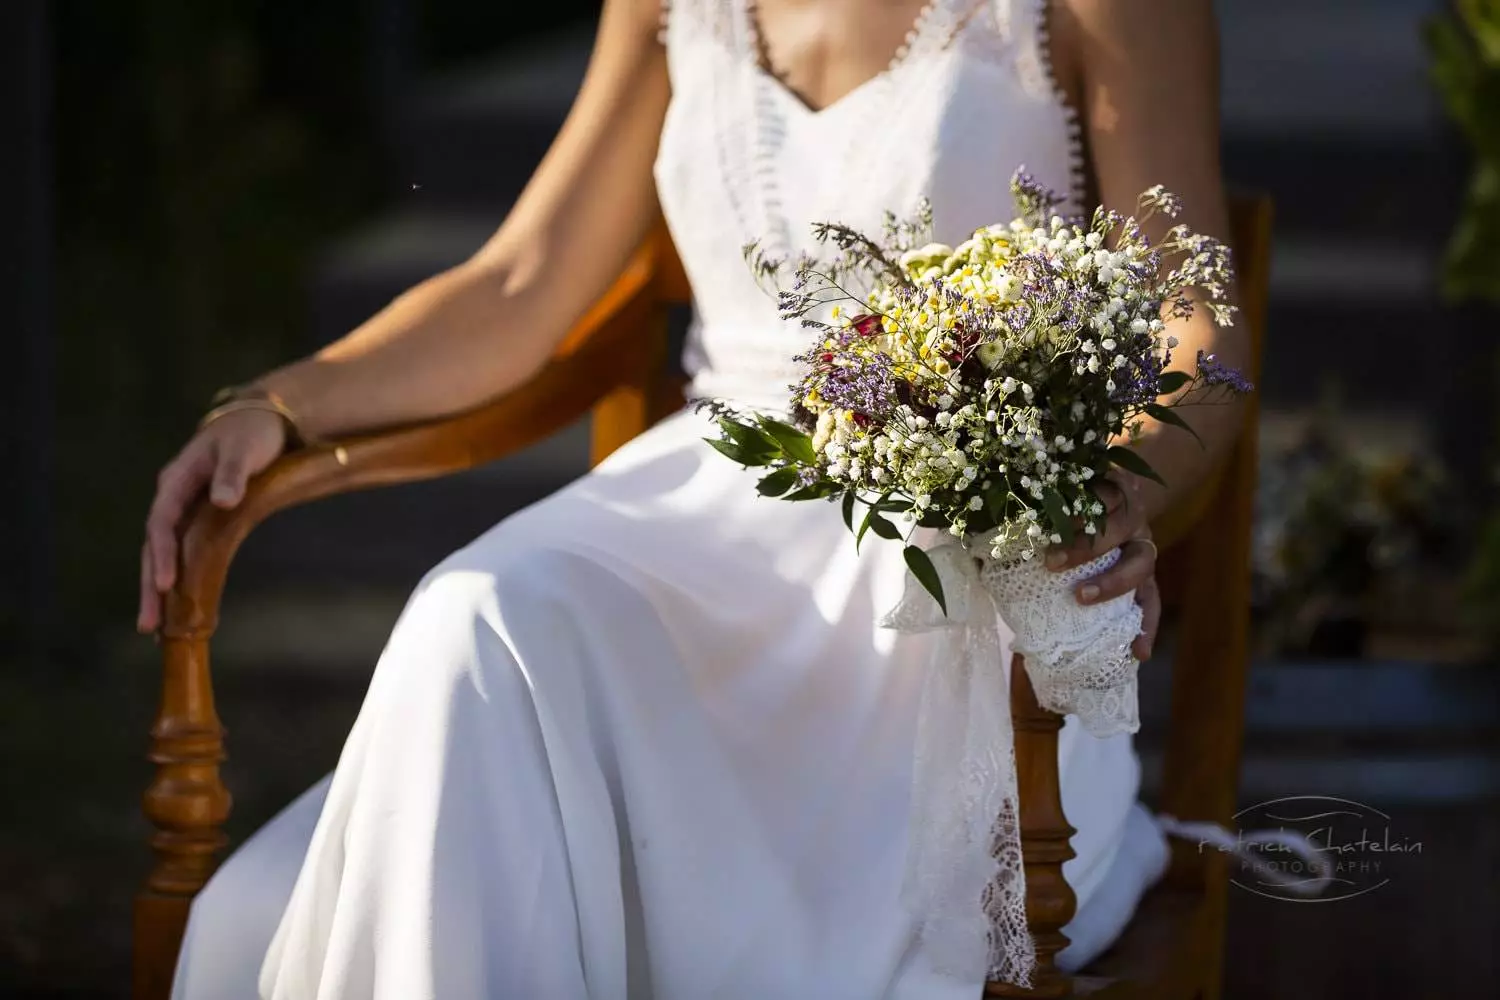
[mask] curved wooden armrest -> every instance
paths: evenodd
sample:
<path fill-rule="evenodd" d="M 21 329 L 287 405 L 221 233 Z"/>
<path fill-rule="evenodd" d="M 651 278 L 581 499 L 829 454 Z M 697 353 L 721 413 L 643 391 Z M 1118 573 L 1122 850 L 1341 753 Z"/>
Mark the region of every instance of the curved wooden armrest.
<path fill-rule="evenodd" d="M 184 530 L 180 578 L 166 602 L 163 635 L 183 638 L 210 634 L 215 626 L 219 600 L 233 554 L 252 529 L 275 512 L 317 499 L 361 489 L 419 481 L 469 469 L 512 454 L 572 424 L 623 381 L 646 377 L 660 362 L 638 337 L 659 302 L 653 285 L 654 259 L 649 247 L 638 252 L 609 292 L 586 313 L 541 372 L 518 388 L 471 411 L 438 420 L 362 435 L 285 455 L 252 481 L 241 504 L 227 512 L 203 500 L 191 512 Z"/>

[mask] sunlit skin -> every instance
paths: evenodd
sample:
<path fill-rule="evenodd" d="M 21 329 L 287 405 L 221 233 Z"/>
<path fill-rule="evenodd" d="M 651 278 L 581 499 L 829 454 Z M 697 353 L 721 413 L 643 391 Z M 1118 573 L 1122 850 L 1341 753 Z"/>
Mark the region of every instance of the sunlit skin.
<path fill-rule="evenodd" d="M 437 418 L 472 408 L 523 383 L 536 372 L 589 303 L 605 292 L 658 214 L 651 166 L 670 93 L 664 52 L 658 39 L 659 0 L 606 0 L 592 58 L 582 89 L 553 147 L 494 236 L 468 260 L 416 286 L 334 345 L 257 380 L 282 398 L 311 436 L 326 437 Z M 1081 117 L 1100 200 L 1129 214 L 1139 192 L 1160 183 L 1179 195 L 1184 207 L 1180 220 L 1199 232 L 1227 238 L 1218 138 L 1217 39 L 1210 0 L 1053 0 L 1050 53 L 1059 84 Z M 1204 444 L 1169 426 L 1151 426 L 1135 445 L 1169 484 L 1166 488 L 1122 473 L 1098 490 L 1110 512 L 1106 531 L 1069 549 L 1049 552 L 1048 565 L 1059 570 L 1087 561 L 1097 551 L 1124 546 L 1117 566 L 1077 587 L 1079 600 L 1093 603 L 1134 590 L 1145 615 L 1136 655 L 1149 656 L 1160 614 L 1149 522 L 1190 490 L 1231 442 L 1240 421 L 1238 404 L 1194 408 L 1192 423 Z M 827 107 L 885 68 L 917 16 L 921 0 L 759 0 L 757 15 L 766 67 L 810 108 Z M 161 624 L 161 597 L 176 581 L 179 527 L 189 505 L 206 489 L 215 505 L 230 509 L 242 501 L 248 481 L 282 453 L 288 438 L 280 416 L 246 409 L 224 417 L 197 434 L 161 472 L 142 551 L 138 628 L 149 633 Z M 1231 367 L 1246 368 L 1248 340 L 1237 328 L 1218 328 L 1203 311 L 1168 325 L 1185 360 L 1204 350 Z M 1169 224 L 1159 218 L 1145 228 L 1156 239 Z"/>

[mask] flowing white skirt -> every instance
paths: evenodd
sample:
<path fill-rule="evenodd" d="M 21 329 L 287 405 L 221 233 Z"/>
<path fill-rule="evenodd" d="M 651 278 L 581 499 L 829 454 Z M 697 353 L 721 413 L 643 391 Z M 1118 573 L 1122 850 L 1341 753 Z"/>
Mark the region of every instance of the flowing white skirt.
<path fill-rule="evenodd" d="M 902 592 L 900 547 L 870 538 L 859 555 L 833 506 L 791 503 L 757 497 L 753 476 L 708 449 L 706 420 L 685 412 L 660 424 L 564 491 L 509 518 L 432 570 L 415 592 L 390 638 L 335 773 L 286 809 L 229 859 L 195 903 L 173 993 L 177 1000 L 300 1000 L 514 998 L 530 1000 L 974 999 L 981 988 L 931 972 L 898 899 L 905 855 L 913 737 L 927 637 L 897 635 L 873 624 Z M 1064 870 L 1080 899 L 1067 964 L 1079 965 L 1108 945 L 1166 861 L 1162 833 L 1134 802 L 1140 774 L 1128 737 L 1095 740 L 1068 724 L 1060 737 L 1061 786 L 1078 856 Z"/>

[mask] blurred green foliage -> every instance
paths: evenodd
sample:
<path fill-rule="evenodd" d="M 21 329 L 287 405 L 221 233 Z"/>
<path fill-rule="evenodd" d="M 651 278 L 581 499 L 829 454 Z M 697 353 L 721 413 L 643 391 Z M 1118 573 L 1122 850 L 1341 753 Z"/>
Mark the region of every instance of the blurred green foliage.
<path fill-rule="evenodd" d="M 1451 117 L 1464 133 L 1474 153 L 1474 164 L 1462 214 L 1451 239 L 1444 271 L 1444 293 L 1452 299 L 1485 299 L 1500 305 L 1500 0 L 1455 0 L 1452 13 L 1434 18 L 1426 25 L 1426 40 L 1432 59 L 1432 74 Z"/>

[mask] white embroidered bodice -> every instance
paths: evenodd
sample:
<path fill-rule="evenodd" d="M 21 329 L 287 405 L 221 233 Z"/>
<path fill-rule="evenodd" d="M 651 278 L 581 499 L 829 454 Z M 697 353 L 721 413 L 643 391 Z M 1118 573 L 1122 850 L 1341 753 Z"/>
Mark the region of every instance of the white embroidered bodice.
<path fill-rule="evenodd" d="M 695 317 L 684 360 L 695 381 L 690 395 L 731 398 L 756 407 L 783 410 L 795 371 L 790 358 L 806 348 L 808 333 L 778 317 L 774 299 L 758 285 L 743 257 L 743 245 L 756 239 L 774 255 L 816 250 L 808 235 L 811 223 L 835 220 L 879 235 L 885 211 L 909 216 L 924 196 L 933 204 L 935 238 L 957 244 L 978 227 L 1014 217 L 1009 178 L 1022 165 L 1049 187 L 1078 199 L 1081 161 L 1076 118 L 1063 100 L 1051 71 L 1046 44 L 1046 0 L 932 0 L 887 70 L 819 112 L 811 110 L 761 67 L 752 0 L 665 0 L 662 33 L 667 48 L 672 92 L 655 167 L 660 202 L 695 296 Z"/>

